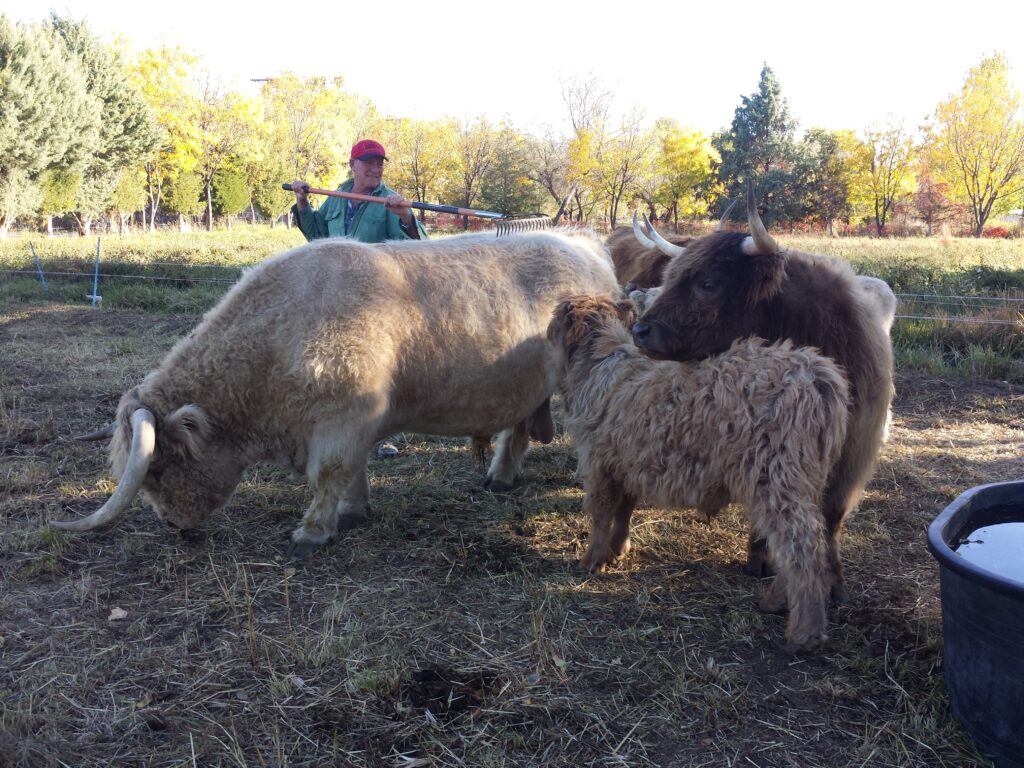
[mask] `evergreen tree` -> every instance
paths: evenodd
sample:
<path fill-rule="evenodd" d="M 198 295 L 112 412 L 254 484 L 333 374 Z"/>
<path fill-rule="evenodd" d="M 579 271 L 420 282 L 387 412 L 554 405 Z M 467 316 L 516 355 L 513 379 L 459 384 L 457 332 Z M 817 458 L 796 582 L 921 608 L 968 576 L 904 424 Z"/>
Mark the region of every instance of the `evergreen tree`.
<path fill-rule="evenodd" d="M 249 189 L 245 175 L 239 170 L 232 168 L 226 168 L 215 173 L 212 184 L 213 202 L 215 212 L 227 218 L 227 225 L 230 230 L 232 222 L 232 217 L 242 212 L 249 204 Z"/>
<path fill-rule="evenodd" d="M 99 101 L 88 93 L 85 74 L 78 62 L 68 59 L 50 29 L 43 26 L 12 24 L 6 16 L 0 15 L 0 234 L 4 233 L 15 217 L 34 211 L 43 198 L 38 185 L 40 174 L 49 169 L 60 168 L 72 170 L 81 165 L 97 147 L 101 114 Z"/>
<path fill-rule="evenodd" d="M 481 202 L 484 208 L 505 213 L 530 213 L 539 211 L 543 203 L 543 190 L 531 180 L 529 172 L 529 149 L 525 138 L 507 123 L 501 126 L 495 135 L 492 161 L 481 179 Z"/>
<path fill-rule="evenodd" d="M 202 195 L 204 191 L 204 182 L 202 177 L 194 171 L 180 174 L 171 181 L 165 199 L 168 209 L 179 215 L 179 229 L 183 231 L 186 229 L 186 216 L 190 217 L 198 214 L 203 211 L 205 205 Z"/>
<path fill-rule="evenodd" d="M 41 206 L 41 212 L 46 222 L 47 235 L 52 237 L 52 220 L 54 216 L 59 216 L 67 213 L 74 208 L 77 194 L 82 182 L 82 177 L 80 173 L 63 169 L 52 169 L 42 174 L 41 181 L 43 196 Z"/>
<path fill-rule="evenodd" d="M 50 21 L 52 28 L 63 42 L 69 57 L 79 62 L 85 74 L 87 92 L 100 103 L 101 117 L 98 143 L 82 171 L 83 179 L 76 205 L 75 214 L 81 234 L 87 234 L 94 219 L 111 208 L 113 194 L 125 169 L 142 162 L 157 146 L 157 134 L 154 122 L 142 97 L 129 81 L 127 67 L 115 53 L 103 46 L 84 23 L 60 17 L 53 13 Z"/>
<path fill-rule="evenodd" d="M 753 180 L 758 198 L 764 206 L 762 217 L 766 224 L 781 220 L 800 218 L 801 208 L 798 197 L 786 193 L 797 180 L 795 132 L 798 123 L 790 117 L 787 101 L 781 96 L 781 88 L 769 66 L 765 65 L 761 72 L 758 90 L 750 96 L 741 97 L 741 106 L 736 108 L 730 130 L 716 136 L 712 144 L 720 155 L 719 179 L 726 189 L 726 195 L 731 198 L 744 197 L 747 180 Z"/>

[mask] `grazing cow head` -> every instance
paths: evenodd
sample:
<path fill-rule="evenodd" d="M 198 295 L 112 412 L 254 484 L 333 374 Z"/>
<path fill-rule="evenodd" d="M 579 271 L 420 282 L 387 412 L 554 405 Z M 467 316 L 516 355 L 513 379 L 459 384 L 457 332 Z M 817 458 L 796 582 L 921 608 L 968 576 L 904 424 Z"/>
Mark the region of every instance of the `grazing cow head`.
<path fill-rule="evenodd" d="M 748 190 L 748 217 L 751 233 L 719 232 L 691 243 L 670 262 L 660 294 L 633 328 L 633 338 L 638 347 L 651 357 L 663 359 L 697 359 L 724 351 L 735 338 L 749 335 L 750 316 L 758 305 L 771 300 L 779 293 L 786 273 L 786 256 L 766 231 L 758 215 L 751 190 Z"/>
<path fill-rule="evenodd" d="M 85 531 L 111 524 L 125 514 L 137 494 L 141 493 L 152 505 L 159 518 L 182 530 L 198 527 L 213 511 L 225 504 L 240 480 L 244 467 L 236 450 L 230 450 L 224 436 L 215 430 L 207 413 L 197 405 L 184 405 L 163 416 L 140 400 L 137 389 L 127 392 L 121 401 L 111 444 L 110 459 L 113 472 L 120 479 L 115 492 L 101 508 L 88 517 L 74 521 L 52 523 L 57 529 Z"/>

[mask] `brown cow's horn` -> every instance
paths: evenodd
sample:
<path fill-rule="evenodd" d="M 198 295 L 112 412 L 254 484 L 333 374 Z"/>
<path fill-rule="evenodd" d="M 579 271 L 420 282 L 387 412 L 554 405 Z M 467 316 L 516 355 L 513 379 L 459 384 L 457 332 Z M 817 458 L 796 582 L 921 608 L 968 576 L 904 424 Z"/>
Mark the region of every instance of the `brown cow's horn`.
<path fill-rule="evenodd" d="M 73 438 L 78 441 L 96 441 L 111 438 L 116 430 L 116 421 L 90 433 L 76 436 Z"/>
<path fill-rule="evenodd" d="M 635 237 L 640 244 L 648 248 L 657 248 L 656 243 L 649 238 L 643 232 L 638 219 L 638 214 L 634 212 L 632 225 Z"/>
<path fill-rule="evenodd" d="M 754 195 L 753 184 L 748 182 L 747 193 L 747 200 L 748 222 L 751 234 L 751 241 L 746 241 L 744 249 L 751 255 L 769 255 L 778 253 L 779 249 L 777 243 L 768 233 L 759 215 Z"/>
<path fill-rule="evenodd" d="M 50 526 L 63 530 L 79 532 L 92 530 L 109 524 L 123 515 L 142 486 L 155 451 L 156 429 L 154 416 L 148 409 L 140 408 L 132 413 L 132 437 L 131 452 L 120 482 L 112 495 L 102 507 L 87 518 L 73 521 L 53 521 Z"/>
<path fill-rule="evenodd" d="M 644 214 L 643 219 L 644 227 L 648 236 L 654 241 L 657 248 L 667 256 L 674 257 L 685 253 L 685 248 L 671 243 L 662 237 L 656 230 Z"/>
<path fill-rule="evenodd" d="M 718 225 L 715 231 L 719 232 L 723 231 L 726 221 L 738 202 L 738 199 L 733 199 L 721 217 Z"/>

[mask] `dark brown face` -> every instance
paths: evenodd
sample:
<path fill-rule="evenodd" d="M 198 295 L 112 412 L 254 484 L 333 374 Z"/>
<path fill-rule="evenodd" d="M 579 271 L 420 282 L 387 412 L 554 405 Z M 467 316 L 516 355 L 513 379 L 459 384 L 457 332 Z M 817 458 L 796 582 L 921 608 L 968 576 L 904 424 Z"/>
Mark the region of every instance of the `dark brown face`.
<path fill-rule="evenodd" d="M 765 282 L 776 283 L 775 262 L 763 261 L 765 257 L 748 255 L 741 247 L 747 236 L 732 232 L 713 235 L 691 244 L 685 254 L 673 260 L 666 274 L 662 292 L 632 329 L 634 342 L 641 351 L 654 359 L 695 360 L 726 351 L 734 340 L 754 333 L 758 315 L 758 298 L 770 292 Z"/>

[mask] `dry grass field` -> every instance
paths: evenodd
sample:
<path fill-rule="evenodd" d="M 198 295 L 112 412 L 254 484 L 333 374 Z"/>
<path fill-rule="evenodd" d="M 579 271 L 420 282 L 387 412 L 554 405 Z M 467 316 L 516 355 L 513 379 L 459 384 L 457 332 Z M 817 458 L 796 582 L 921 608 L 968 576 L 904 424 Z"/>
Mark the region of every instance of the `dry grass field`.
<path fill-rule="evenodd" d="M 923 373 L 899 373 L 892 434 L 862 505 L 849 521 L 843 547 L 851 604 L 830 610 L 831 642 L 817 654 L 788 655 L 780 649 L 785 618 L 756 611 L 759 583 L 741 572 L 747 533 L 741 513 L 733 508 L 707 523 L 688 510 L 640 509 L 629 559 L 604 575 L 589 576 L 577 566 L 587 536 L 572 448 L 563 436 L 529 454 L 522 484 L 508 495 L 483 491 L 483 471 L 461 441 L 410 435 L 399 457 L 370 463 L 375 519 L 298 565 L 283 559 L 289 535 L 309 499 L 302 479 L 268 466 L 251 470 L 228 506 L 186 541 L 144 507 L 110 531 L 70 536 L 47 529 L 47 521 L 92 512 L 112 490 L 103 445 L 75 442 L 70 437 L 109 422 L 120 394 L 144 375 L 197 320 L 191 315 L 146 315 L 49 304 L 8 304 L 0 313 L 0 766 L 740 766 L 849 767 L 986 765 L 951 715 L 943 677 L 937 566 L 926 549 L 926 525 L 958 493 L 976 484 L 1024 477 L 1024 400 L 1019 386 L 979 379 L 942 380 Z"/>

